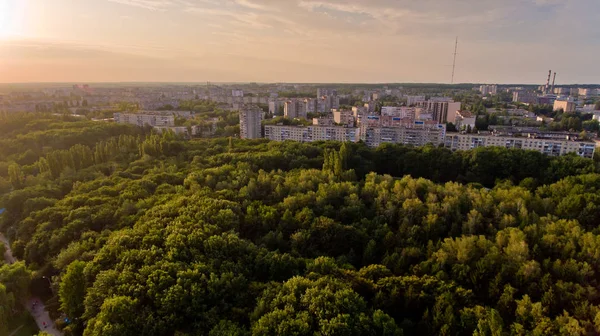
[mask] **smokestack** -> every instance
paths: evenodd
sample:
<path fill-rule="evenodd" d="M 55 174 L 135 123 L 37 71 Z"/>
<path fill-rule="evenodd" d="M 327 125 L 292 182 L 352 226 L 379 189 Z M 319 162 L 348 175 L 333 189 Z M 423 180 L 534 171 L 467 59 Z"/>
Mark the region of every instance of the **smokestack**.
<path fill-rule="evenodd" d="M 551 92 L 553 95 L 555 87 L 555 82 L 557 73 L 555 71 L 554 74 L 551 88 Z"/>
<path fill-rule="evenodd" d="M 547 95 L 550 85 L 550 81 L 552 74 L 552 70 L 549 70 L 549 72 L 547 82 L 545 88 L 545 92 Z"/>

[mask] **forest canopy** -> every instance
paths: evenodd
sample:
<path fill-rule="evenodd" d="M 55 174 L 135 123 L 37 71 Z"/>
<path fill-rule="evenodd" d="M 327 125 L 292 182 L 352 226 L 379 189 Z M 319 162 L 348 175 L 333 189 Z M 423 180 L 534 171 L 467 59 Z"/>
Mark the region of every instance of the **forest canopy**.
<path fill-rule="evenodd" d="M 362 144 L 327 142 L 309 144 L 221 138 L 186 141 L 171 133 L 155 134 L 146 129 L 106 123 L 83 122 L 63 117 L 19 115 L 0 119 L 0 207 L 7 210 L 0 217 L 0 228 L 11 241 L 15 256 L 22 261 L 8 271 L 0 267 L 0 308 L 26 297 L 27 279 L 46 276 L 55 282 L 60 310 L 73 322 L 62 326 L 67 335 L 524 335 L 592 335 L 600 333 L 600 298 L 597 291 L 600 268 L 600 175 L 595 161 L 574 156 L 548 157 L 536 152 L 499 148 L 486 148 L 454 153 L 444 148 L 385 145 L 373 150 Z M 11 310 L 0 310 L 0 322 L 11 314 Z"/>

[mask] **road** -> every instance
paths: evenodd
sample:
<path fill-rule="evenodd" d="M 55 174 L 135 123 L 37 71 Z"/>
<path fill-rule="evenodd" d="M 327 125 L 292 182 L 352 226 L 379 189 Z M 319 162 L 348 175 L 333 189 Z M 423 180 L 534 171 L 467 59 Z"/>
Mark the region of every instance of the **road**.
<path fill-rule="evenodd" d="M 56 327 L 53 320 L 50 317 L 48 312 L 45 308 L 42 301 L 38 298 L 33 297 L 29 299 L 25 305 L 26 308 L 34 319 L 39 329 L 46 332 L 51 335 L 56 336 L 62 336 L 63 334 Z M 0 241 L 5 245 L 6 249 L 4 256 L 5 261 L 10 264 L 16 262 L 16 258 L 13 256 L 8 240 L 0 233 Z"/>

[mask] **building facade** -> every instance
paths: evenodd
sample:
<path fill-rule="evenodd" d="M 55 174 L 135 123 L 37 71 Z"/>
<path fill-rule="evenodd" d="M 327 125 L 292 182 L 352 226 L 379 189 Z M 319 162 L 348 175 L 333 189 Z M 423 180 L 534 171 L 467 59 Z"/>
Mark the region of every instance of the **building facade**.
<path fill-rule="evenodd" d="M 305 101 L 297 99 L 294 99 L 289 101 L 285 102 L 284 109 L 284 114 L 285 118 L 294 119 L 307 119 L 307 113 Z"/>
<path fill-rule="evenodd" d="M 556 111 L 563 110 L 563 112 L 568 113 L 572 113 L 576 111 L 576 103 L 572 101 L 560 100 L 555 100 L 554 103 L 553 110 Z"/>
<path fill-rule="evenodd" d="M 497 85 L 481 85 L 479 89 L 481 93 L 483 96 L 492 95 L 496 95 L 497 93 Z"/>
<path fill-rule="evenodd" d="M 302 142 L 327 141 L 358 142 L 360 138 L 358 128 L 338 126 L 327 126 L 315 125 L 303 127 L 299 126 L 269 125 L 265 125 L 265 138 L 275 141 L 284 141 L 288 140 Z"/>
<path fill-rule="evenodd" d="M 461 106 L 462 106 L 460 102 L 455 102 L 449 98 L 431 98 L 430 100 L 417 102 L 415 105 L 426 110 L 428 112 L 432 113 L 433 117 L 433 121 L 440 123 L 449 123 L 447 122 L 455 123 L 455 112 L 461 110 Z"/>
<path fill-rule="evenodd" d="M 455 125 L 457 130 L 468 129 L 468 128 L 473 129 L 475 128 L 476 122 L 476 116 L 475 116 L 468 111 L 458 111 L 454 113 L 456 113 L 455 120 Z"/>
<path fill-rule="evenodd" d="M 171 114 L 172 115 L 162 114 L 146 114 L 124 113 L 114 113 L 114 119 L 116 123 L 129 124 L 136 125 L 142 127 L 147 125 L 152 126 L 167 127 L 171 127 L 175 125 L 175 116 Z"/>
<path fill-rule="evenodd" d="M 245 105 L 241 107 L 239 114 L 240 120 L 240 137 L 243 139 L 255 139 L 262 138 L 262 127 L 261 123 L 264 117 L 264 113 L 260 107 L 253 105 Z"/>
<path fill-rule="evenodd" d="M 373 115 L 369 115 L 361 119 L 360 128 L 360 134 L 361 138 L 369 147 L 377 147 L 383 143 L 392 143 L 417 146 L 421 146 L 429 144 L 439 145 L 444 144 L 444 140 L 446 133 L 446 126 L 433 121 L 422 121 L 405 118 Z"/>
<path fill-rule="evenodd" d="M 571 153 L 574 153 L 582 157 L 589 158 L 593 158 L 596 146 L 595 142 L 589 141 L 581 141 L 550 139 L 531 138 L 519 137 L 509 137 L 488 135 L 470 134 L 452 134 L 445 137 L 445 146 L 453 151 L 458 150 L 469 150 L 481 147 L 499 147 L 520 149 L 537 151 L 550 156 L 559 156 Z"/>

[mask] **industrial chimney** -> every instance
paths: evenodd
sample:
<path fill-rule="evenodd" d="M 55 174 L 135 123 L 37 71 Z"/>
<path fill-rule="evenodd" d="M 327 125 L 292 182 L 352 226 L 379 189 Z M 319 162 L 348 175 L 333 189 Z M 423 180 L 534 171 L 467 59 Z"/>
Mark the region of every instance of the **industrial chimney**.
<path fill-rule="evenodd" d="M 549 92 L 548 93 L 550 86 L 550 81 L 552 74 L 552 70 L 549 70 L 549 72 L 546 85 L 545 88 L 545 92 L 543 93 L 548 94 Z"/>
<path fill-rule="evenodd" d="M 554 73 L 551 89 L 551 93 L 554 94 L 555 84 L 556 77 L 557 73 L 555 71 Z"/>

